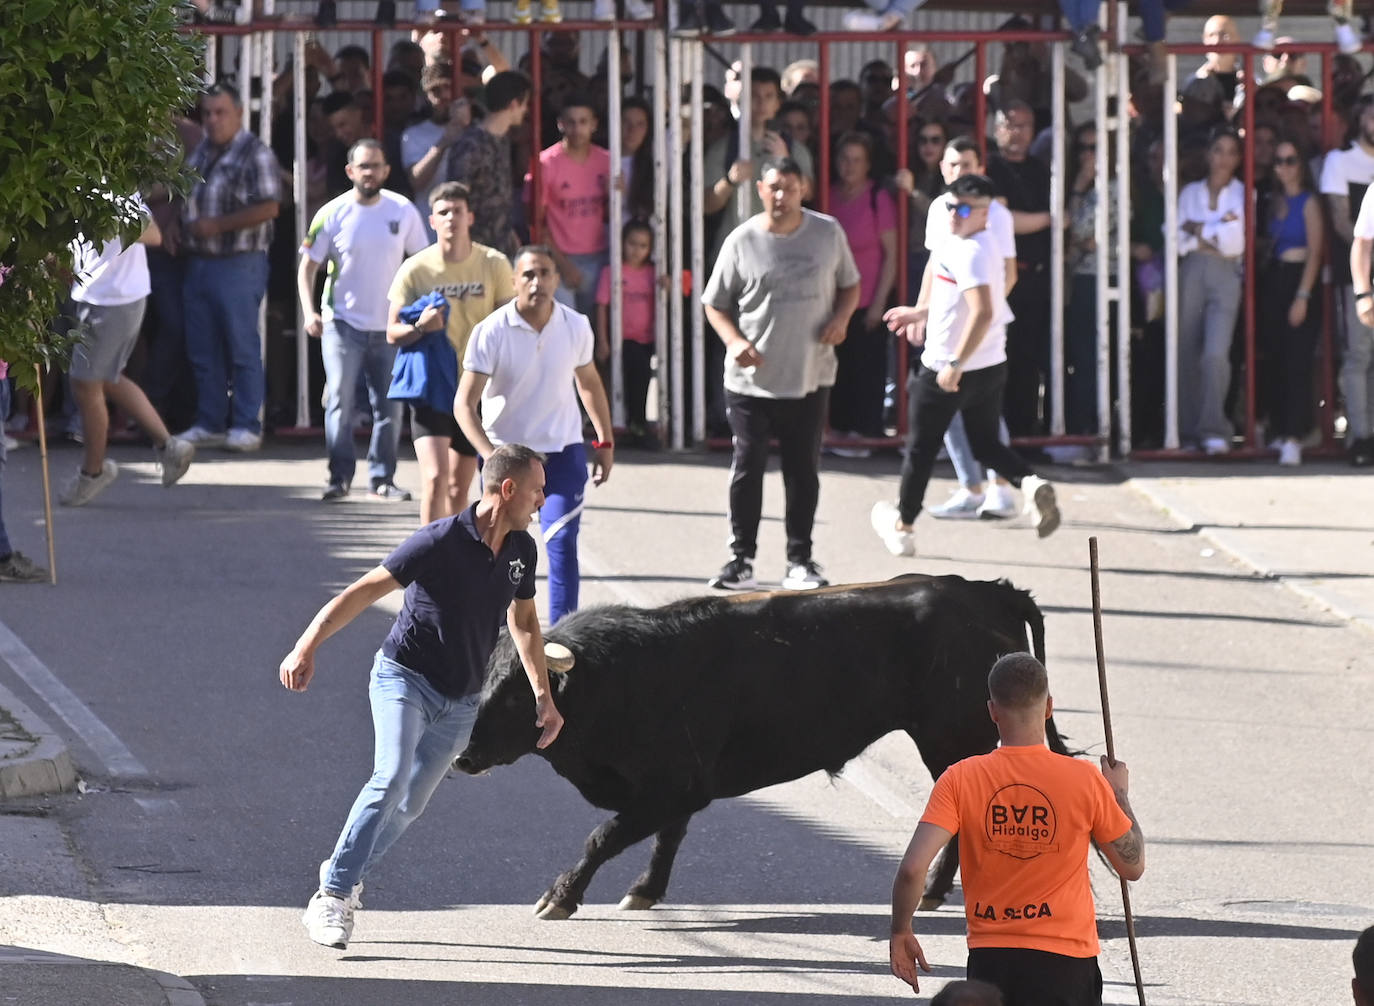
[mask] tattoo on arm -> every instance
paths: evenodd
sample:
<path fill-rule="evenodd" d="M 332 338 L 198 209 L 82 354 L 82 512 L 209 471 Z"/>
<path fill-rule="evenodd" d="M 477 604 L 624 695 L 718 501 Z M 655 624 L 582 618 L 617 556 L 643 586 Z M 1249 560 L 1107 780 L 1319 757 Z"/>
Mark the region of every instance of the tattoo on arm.
<path fill-rule="evenodd" d="M 1113 847 L 1124 863 L 1134 864 L 1140 861 L 1143 853 L 1143 838 L 1138 824 L 1133 824 L 1131 830 L 1125 835 L 1113 843 Z"/>

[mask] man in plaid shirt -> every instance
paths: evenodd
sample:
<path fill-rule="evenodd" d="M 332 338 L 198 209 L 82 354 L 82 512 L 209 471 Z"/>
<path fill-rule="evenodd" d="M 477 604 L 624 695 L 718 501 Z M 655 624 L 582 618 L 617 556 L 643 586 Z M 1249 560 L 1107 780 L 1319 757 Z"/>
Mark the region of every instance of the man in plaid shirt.
<path fill-rule="evenodd" d="M 220 446 L 233 451 L 254 451 L 261 445 L 260 413 L 265 391 L 258 318 L 268 279 L 268 251 L 281 198 L 281 179 L 276 155 L 243 125 L 244 113 L 239 93 L 230 85 L 218 82 L 204 93 L 201 105 L 205 137 L 190 156 L 190 165 L 201 176 L 186 200 L 182 215 L 182 245 L 188 258 L 184 291 L 187 352 L 193 368 L 198 396 L 196 423 L 180 437 L 199 446 Z"/>

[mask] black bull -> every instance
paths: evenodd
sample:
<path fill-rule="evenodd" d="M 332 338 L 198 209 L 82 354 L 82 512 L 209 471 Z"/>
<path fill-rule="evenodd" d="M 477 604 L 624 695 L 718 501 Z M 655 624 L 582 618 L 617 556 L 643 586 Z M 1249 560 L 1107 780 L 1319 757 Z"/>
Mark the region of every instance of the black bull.
<path fill-rule="evenodd" d="M 581 861 L 558 877 L 535 908 L 543 918 L 564 918 L 576 911 L 597 868 L 650 834 L 655 836 L 650 863 L 621 902 L 621 908 L 647 908 L 664 898 L 675 855 L 692 815 L 713 802 L 824 770 L 833 774 L 884 734 L 903 729 L 912 737 L 933 779 L 958 760 L 994 749 L 999 737 L 986 709 L 988 670 L 1001 654 L 1027 650 L 1027 625 L 1037 658 L 1044 660 L 1043 618 L 1029 594 L 1003 581 L 968 581 L 956 576 L 907 576 L 883 583 L 835 587 L 811 592 L 693 598 L 650 609 L 611 605 L 580 611 L 561 620 L 547 638 L 572 650 L 576 666 L 551 677 L 558 707 L 567 719 L 560 737 L 540 754 L 591 803 L 615 814 L 590 834 Z M 503 637 L 492 658 L 471 737 L 454 766 L 475 774 L 536 751 L 532 692 L 509 637 Z M 921 906 L 936 908 L 953 885 L 958 843 L 950 843 L 930 879 Z M 1048 730 L 1051 748 L 1066 753 L 1052 720 Z"/>

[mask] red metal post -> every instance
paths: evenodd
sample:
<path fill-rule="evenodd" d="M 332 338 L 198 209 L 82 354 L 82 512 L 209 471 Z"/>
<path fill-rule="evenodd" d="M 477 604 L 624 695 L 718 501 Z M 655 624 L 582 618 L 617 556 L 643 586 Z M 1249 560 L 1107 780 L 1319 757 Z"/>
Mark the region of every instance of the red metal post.
<path fill-rule="evenodd" d="M 987 164 L 986 99 L 983 84 L 987 77 L 987 61 L 985 43 L 981 39 L 975 43 L 975 127 L 980 159 L 983 164 Z M 1062 114 L 1062 110 L 1055 110 L 1055 116 Z"/>
<path fill-rule="evenodd" d="M 531 130 L 530 195 L 527 221 L 531 242 L 538 243 L 542 237 L 538 210 L 541 169 L 542 73 L 542 31 L 536 27 L 530 31 L 531 80 L 532 86 L 528 115 Z"/>
<path fill-rule="evenodd" d="M 817 204 L 823 212 L 828 212 L 829 204 L 830 174 L 830 60 L 829 42 L 822 40 L 819 44 L 818 65 L 818 73 L 820 86 L 817 154 L 819 162 L 817 178 L 819 190 Z"/>

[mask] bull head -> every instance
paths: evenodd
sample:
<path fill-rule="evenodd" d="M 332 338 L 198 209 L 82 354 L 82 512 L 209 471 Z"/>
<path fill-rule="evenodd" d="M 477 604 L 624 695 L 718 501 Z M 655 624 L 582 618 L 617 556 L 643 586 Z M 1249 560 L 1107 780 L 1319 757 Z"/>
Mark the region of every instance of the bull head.
<path fill-rule="evenodd" d="M 503 634 L 491 658 L 486 681 L 468 743 L 453 763 L 454 769 L 469 774 L 478 774 L 500 764 L 509 764 L 536 749 L 535 744 L 541 732 L 534 722 L 535 716 L 533 695 L 519 655 L 509 637 Z M 576 657 L 568 647 L 558 643 L 546 642 L 544 648 L 547 667 L 552 674 L 564 675 L 574 666 Z"/>

